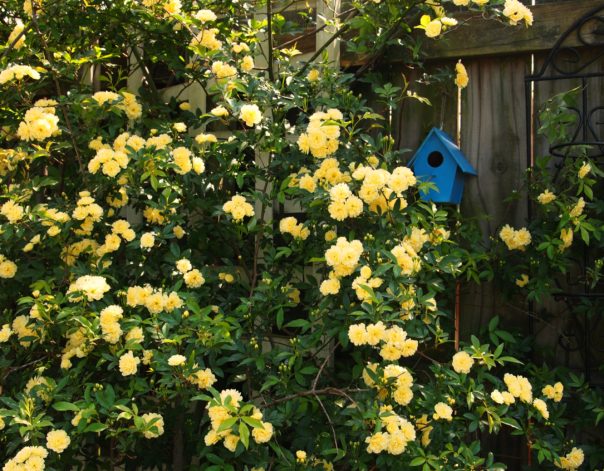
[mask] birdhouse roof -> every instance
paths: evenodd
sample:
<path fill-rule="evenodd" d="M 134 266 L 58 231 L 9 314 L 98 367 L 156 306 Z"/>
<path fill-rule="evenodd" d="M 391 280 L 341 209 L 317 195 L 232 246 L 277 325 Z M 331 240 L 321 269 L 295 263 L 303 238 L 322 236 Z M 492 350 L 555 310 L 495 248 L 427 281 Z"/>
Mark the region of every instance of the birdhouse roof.
<path fill-rule="evenodd" d="M 408 164 L 410 166 L 412 166 L 415 160 L 420 156 L 429 153 L 431 142 L 436 139 L 441 142 L 450 157 L 454 159 L 455 162 L 464 174 L 478 175 L 476 171 L 466 158 L 449 134 L 437 128 L 432 128 Z"/>

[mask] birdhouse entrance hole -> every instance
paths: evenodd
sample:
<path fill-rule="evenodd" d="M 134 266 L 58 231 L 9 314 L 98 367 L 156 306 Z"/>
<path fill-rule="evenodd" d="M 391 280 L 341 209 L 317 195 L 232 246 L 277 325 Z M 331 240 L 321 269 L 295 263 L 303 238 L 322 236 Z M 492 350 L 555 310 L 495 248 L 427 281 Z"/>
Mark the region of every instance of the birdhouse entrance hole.
<path fill-rule="evenodd" d="M 443 155 L 438 151 L 434 151 L 429 154 L 428 159 L 427 159 L 430 166 L 434 168 L 441 166 L 444 160 Z"/>

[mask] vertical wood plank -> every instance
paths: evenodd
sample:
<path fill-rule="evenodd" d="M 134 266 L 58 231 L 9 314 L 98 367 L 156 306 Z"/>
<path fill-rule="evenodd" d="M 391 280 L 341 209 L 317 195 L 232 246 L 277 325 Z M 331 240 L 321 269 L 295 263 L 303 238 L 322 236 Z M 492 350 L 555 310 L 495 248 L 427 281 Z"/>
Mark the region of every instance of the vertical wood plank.
<path fill-rule="evenodd" d="M 462 96 L 462 111 L 461 148 L 479 175 L 467 179 L 461 210 L 465 217 L 479 217 L 486 215 L 480 222 L 485 244 L 489 244 L 489 236 L 497 233 L 500 226 L 507 223 L 517 226 L 526 225 L 527 209 L 526 198 L 523 188 L 527 157 L 526 152 L 525 98 L 524 77 L 530 70 L 530 55 L 496 58 L 486 57 L 464 61 L 471 81 Z M 499 315 L 519 329 L 525 329 L 526 318 L 518 315 L 518 310 L 512 305 L 503 303 L 502 297 L 493 283 L 484 283 L 479 286 L 465 284 L 462 296 L 461 339 L 475 333 L 495 315 Z M 518 197 L 514 202 L 506 203 L 513 190 L 518 190 Z"/>

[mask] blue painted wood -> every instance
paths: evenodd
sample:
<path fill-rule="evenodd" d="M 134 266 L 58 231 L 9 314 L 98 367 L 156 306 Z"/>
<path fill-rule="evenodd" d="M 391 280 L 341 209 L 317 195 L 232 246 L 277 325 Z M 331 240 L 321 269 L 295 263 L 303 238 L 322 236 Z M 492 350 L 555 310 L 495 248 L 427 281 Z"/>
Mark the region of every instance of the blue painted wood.
<path fill-rule="evenodd" d="M 465 175 L 478 175 L 475 170 L 449 135 L 440 129 L 432 128 L 408 164 L 413 170 L 419 180 L 432 182 L 437 186 L 437 190 L 430 190 L 419 194 L 422 199 L 428 201 L 445 203 L 460 204 L 463 194 Z"/>

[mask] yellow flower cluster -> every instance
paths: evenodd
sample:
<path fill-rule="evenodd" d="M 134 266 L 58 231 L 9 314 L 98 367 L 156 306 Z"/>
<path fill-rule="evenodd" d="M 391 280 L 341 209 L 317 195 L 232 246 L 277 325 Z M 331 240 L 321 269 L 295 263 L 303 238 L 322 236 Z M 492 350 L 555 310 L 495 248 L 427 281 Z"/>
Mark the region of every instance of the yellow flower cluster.
<path fill-rule="evenodd" d="M 37 376 L 30 378 L 26 384 L 25 390 L 25 394 L 29 394 L 33 391 L 37 394 L 35 395 L 45 402 L 50 402 L 51 398 L 50 394 L 53 388 L 52 380 L 42 376 Z"/>
<path fill-rule="evenodd" d="M 549 418 L 549 412 L 547 408 L 547 404 L 542 399 L 536 398 L 535 400 L 534 398 L 532 405 L 538 410 L 542 417 L 546 420 Z"/>
<path fill-rule="evenodd" d="M 92 94 L 92 99 L 96 101 L 100 105 L 102 106 L 107 103 L 112 104 L 110 103 L 116 102 L 120 99 L 120 95 L 118 93 L 107 91 L 100 91 Z"/>
<path fill-rule="evenodd" d="M 217 18 L 216 14 L 212 11 L 207 9 L 204 9 L 197 11 L 194 16 L 194 18 L 203 23 L 215 21 Z"/>
<path fill-rule="evenodd" d="M 138 366 L 140 363 L 140 359 L 134 356 L 132 351 L 128 351 L 128 352 L 122 355 L 119 359 L 119 369 L 123 377 L 136 374 Z"/>
<path fill-rule="evenodd" d="M 36 140 L 41 141 L 61 133 L 58 127 L 59 118 L 55 114 L 55 109 L 51 107 L 43 107 L 35 106 L 27 111 L 23 119 L 20 123 L 17 132 L 18 137 L 22 140 L 29 141 Z"/>
<path fill-rule="evenodd" d="M 529 283 L 529 276 L 526 274 L 522 274 L 519 278 L 515 280 L 515 284 L 519 287 L 521 288 L 525 286 Z"/>
<path fill-rule="evenodd" d="M 13 319 L 12 325 L 12 329 L 20 340 L 20 344 L 25 347 L 29 346 L 32 342 L 29 340 L 22 340 L 20 339 L 28 338 L 37 337 L 36 333 L 33 329 L 31 324 L 29 324 L 30 316 L 20 315 Z"/>
<path fill-rule="evenodd" d="M 582 214 L 585 207 L 585 201 L 582 196 L 572 208 L 569 213 L 570 217 L 573 218 L 578 218 Z"/>
<path fill-rule="evenodd" d="M 301 169 L 298 174 L 292 174 L 290 181 L 290 186 L 296 186 L 312 193 L 315 191 L 318 183 L 325 188 L 344 182 L 346 183 L 351 181 L 351 178 L 348 172 L 342 172 L 339 168 L 338 161 L 334 158 L 327 158 L 322 161 L 320 166 L 316 170 L 313 175 L 308 174 L 308 169 L 304 168 Z M 298 181 L 298 175 L 302 175 Z"/>
<path fill-rule="evenodd" d="M 330 203 L 328 207 L 328 210 L 331 217 L 336 220 L 341 221 L 347 218 L 353 218 L 359 216 L 363 210 L 363 201 L 357 196 L 353 195 L 349 187 L 346 183 L 340 183 L 330 188 Z"/>
<path fill-rule="evenodd" d="M 547 189 L 542 192 L 542 193 L 538 195 L 537 200 L 540 204 L 544 205 L 548 204 L 556 199 L 556 195 L 553 193 L 548 189 Z"/>
<path fill-rule="evenodd" d="M 10 172 L 16 169 L 19 162 L 26 160 L 28 156 L 25 152 L 19 150 L 11 149 L 0 149 L 0 176 L 5 176 Z"/>
<path fill-rule="evenodd" d="M 504 374 L 504 382 L 508 388 L 509 393 L 516 398 L 518 398 L 522 401 L 527 403 L 531 403 L 533 398 L 532 391 L 532 387 L 528 379 L 520 375 L 516 376 L 509 373 Z"/>
<path fill-rule="evenodd" d="M 383 450 L 392 455 L 401 455 L 405 450 L 408 443 L 416 439 L 416 432 L 412 423 L 405 419 L 394 413 L 391 406 L 381 406 L 380 411 L 380 420 L 386 429 L 386 432 L 377 432 L 366 438 L 367 450 L 368 453 L 381 453 Z"/>
<path fill-rule="evenodd" d="M 453 409 L 447 404 L 443 402 L 438 402 L 434 407 L 433 420 L 441 420 L 452 421 Z"/>
<path fill-rule="evenodd" d="M 53 430 L 47 433 L 46 438 L 46 446 L 48 449 L 60 454 L 69 446 L 71 440 L 68 434 L 63 430 Z"/>
<path fill-rule="evenodd" d="M 315 82 L 319 80 L 320 76 L 321 75 L 319 70 L 315 69 L 311 69 L 308 73 L 307 76 L 307 80 L 310 82 Z"/>
<path fill-rule="evenodd" d="M 193 368 L 198 370 L 191 374 L 188 378 L 189 381 L 194 384 L 201 389 L 209 389 L 217 380 L 210 368 L 202 369 L 198 369 L 199 367 L 196 363 Z"/>
<path fill-rule="evenodd" d="M 13 332 L 12 331 L 9 324 L 4 324 L 0 329 L 0 343 L 3 343 L 8 341 Z"/>
<path fill-rule="evenodd" d="M 31 238 L 29 242 L 22 248 L 23 252 L 29 252 L 33 250 L 36 245 L 40 243 L 41 239 L 41 235 L 40 234 L 36 234 L 35 236 Z"/>
<path fill-rule="evenodd" d="M 91 239 L 81 239 L 83 240 L 74 243 L 67 246 L 62 250 L 61 257 L 64 262 L 69 266 L 73 266 L 78 258 L 83 253 L 95 253 L 98 248 L 98 243 Z"/>
<path fill-rule="evenodd" d="M 39 72 L 35 69 L 29 66 L 16 64 L 5 69 L 0 72 L 0 86 L 10 81 L 17 80 L 21 80 L 27 76 L 35 80 L 39 80 L 41 76 Z"/>
<path fill-rule="evenodd" d="M 13 224 L 19 221 L 23 218 L 25 212 L 23 207 L 11 200 L 7 200 L 0 208 L 0 214 L 7 218 L 10 223 Z"/>
<path fill-rule="evenodd" d="M 578 172 L 578 177 L 581 179 L 585 178 L 591 171 L 592 169 L 591 165 L 589 163 L 583 162 Z"/>
<path fill-rule="evenodd" d="M 221 61 L 216 61 L 212 63 L 211 69 L 212 73 L 216 76 L 217 79 L 222 79 L 226 78 L 233 77 L 233 78 L 237 76 L 237 69 L 229 64 Z"/>
<path fill-rule="evenodd" d="M 253 58 L 251 56 L 247 55 L 246 57 L 245 55 L 241 61 L 241 69 L 245 72 L 250 72 L 254 69 L 255 65 Z"/>
<path fill-rule="evenodd" d="M 121 95 L 117 93 L 108 91 L 99 91 L 92 95 L 92 99 L 97 102 L 98 105 L 103 106 L 106 104 L 115 105 L 117 109 L 124 111 L 129 119 L 132 120 L 138 119 L 142 114 L 142 106 L 138 102 L 134 94 L 127 92 L 121 92 Z"/>
<path fill-rule="evenodd" d="M 183 146 L 173 149 L 171 153 L 175 166 L 176 164 L 175 172 L 182 175 L 186 174 L 192 170 L 197 174 L 202 174 L 205 170 L 205 164 L 201 158 L 192 156 L 192 152 Z"/>
<path fill-rule="evenodd" d="M 132 327 L 128 332 L 125 337 L 126 344 L 127 343 L 141 344 L 144 340 L 144 333 L 142 328 L 140 327 Z"/>
<path fill-rule="evenodd" d="M 15 26 L 10 34 L 6 43 L 7 46 L 11 46 L 17 50 L 21 49 L 25 44 L 26 39 L 26 35 L 22 34 L 25 28 L 23 22 L 17 18 Z"/>
<path fill-rule="evenodd" d="M 523 251 L 531 242 L 531 234 L 526 228 L 522 228 L 518 230 L 513 229 L 512 227 L 506 224 L 501 230 L 499 234 L 500 238 L 506 245 L 509 250 L 518 250 Z"/>
<path fill-rule="evenodd" d="M 310 230 L 302 223 L 298 223 L 296 218 L 291 216 L 285 218 L 280 221 L 279 228 L 281 233 L 286 233 L 292 235 L 296 239 L 306 240 L 310 234 Z"/>
<path fill-rule="evenodd" d="M 509 391 L 505 391 L 493 390 L 490 396 L 493 401 L 498 404 L 502 404 L 509 405 L 515 403 L 515 398 Z"/>
<path fill-rule="evenodd" d="M 456 72 L 455 83 L 457 87 L 462 89 L 468 86 L 469 80 L 468 74 L 466 68 L 460 59 L 456 64 L 455 68 Z"/>
<path fill-rule="evenodd" d="M 343 114 L 338 110 L 333 108 L 326 111 L 328 112 L 316 112 L 309 117 L 309 123 L 305 132 L 300 135 L 297 141 L 298 146 L 301 151 L 306 154 L 310 153 L 317 158 L 324 158 L 333 154 L 338 150 L 339 146 L 340 129 L 339 125 L 330 123 L 330 121 L 339 121 L 343 120 Z"/>
<path fill-rule="evenodd" d="M 364 202 L 368 204 L 371 211 L 378 213 L 382 213 L 397 206 L 402 210 L 407 207 L 407 202 L 402 193 L 414 186 L 417 182 L 412 170 L 406 167 L 396 167 L 391 173 L 384 169 L 374 169 L 370 166 L 359 165 L 354 171 L 352 176 L 355 180 L 363 182 L 359 192 L 359 196 Z"/>
<path fill-rule="evenodd" d="M 418 432 L 422 432 L 421 441 L 421 445 L 425 447 L 429 445 L 431 441 L 430 434 L 433 429 L 433 427 L 429 425 L 430 423 L 427 414 L 422 414 L 416 421 L 416 425 Z"/>
<path fill-rule="evenodd" d="M 395 402 L 401 406 L 405 406 L 409 404 L 413 398 L 413 393 L 412 389 L 413 383 L 413 378 L 409 371 L 405 368 L 395 364 L 388 364 L 384 369 L 381 379 L 377 373 L 378 363 L 368 363 L 362 374 L 363 379 L 366 385 L 378 389 L 378 396 L 382 399 L 387 396 L 389 388 L 392 392 L 392 397 Z M 374 378 L 376 378 L 380 381 L 375 382 Z"/>
<path fill-rule="evenodd" d="M 156 413 L 146 413 L 141 416 L 142 420 L 143 419 L 145 430 L 143 434 L 145 438 L 150 439 L 156 438 L 164 434 L 164 422 L 163 418 L 160 414 Z"/>
<path fill-rule="evenodd" d="M 570 228 L 564 228 L 561 230 L 560 237 L 562 243 L 559 248 L 561 252 L 568 248 L 572 245 L 573 239 L 574 234 L 572 229 Z"/>
<path fill-rule="evenodd" d="M 237 54 L 244 52 L 248 52 L 250 51 L 250 47 L 246 43 L 242 42 L 240 43 L 232 43 L 231 47 L 232 53 L 233 51 L 236 55 Z M 201 9 L 200 13 L 203 11 Z"/>
<path fill-rule="evenodd" d="M 218 28 L 211 28 L 209 29 L 201 29 L 196 35 L 190 42 L 189 46 L 193 48 L 197 47 L 198 48 L 202 47 L 207 49 L 211 51 L 219 50 L 222 46 L 222 42 L 216 37 L 219 32 Z"/>
<path fill-rule="evenodd" d="M 2 254 L 0 254 L 0 278 L 7 279 L 14 277 L 18 269 L 17 265 L 12 261 L 8 259 Z"/>
<path fill-rule="evenodd" d="M 571 471 L 574 471 L 581 467 L 584 461 L 584 453 L 582 449 L 575 447 L 573 447 L 571 451 L 563 457 L 561 457 L 559 461 L 554 464 L 559 468 Z"/>
<path fill-rule="evenodd" d="M 408 242 L 401 242 L 390 251 L 394 256 L 396 258 L 397 264 L 400 268 L 403 275 L 410 276 L 421 270 L 421 260 L 413 246 Z"/>
<path fill-rule="evenodd" d="M 3 468 L 3 471 L 43 471 L 45 468 L 45 460 L 48 456 L 48 452 L 44 447 L 38 446 L 28 446 L 21 449 L 13 458 L 6 462 Z"/>
<path fill-rule="evenodd" d="M 235 195 L 223 205 L 223 211 L 231 215 L 235 222 L 241 222 L 245 216 L 251 217 L 255 215 L 254 209 L 252 205 L 246 201 L 245 197 L 240 195 Z"/>
<path fill-rule="evenodd" d="M 351 342 L 356 346 L 368 345 L 380 348 L 379 354 L 385 361 L 396 361 L 403 357 L 409 357 L 416 353 L 418 346 L 417 340 L 407 338 L 407 334 L 401 327 L 394 325 L 388 329 L 380 320 L 378 323 L 366 325 L 362 323 L 358 324 L 354 324 L 349 327 L 348 335 Z"/>
<path fill-rule="evenodd" d="M 122 169 L 126 169 L 129 161 L 127 154 L 122 151 L 117 151 L 107 148 L 103 148 L 98 150 L 94 158 L 88 164 L 89 173 L 96 174 L 100 168 L 102 173 L 110 177 L 115 177 Z"/>
<path fill-rule="evenodd" d="M 80 197 L 76 203 L 76 207 L 73 212 L 72 217 L 77 220 L 82 222 L 81 227 L 74 232 L 79 235 L 87 235 L 91 234 L 95 222 L 98 222 L 102 217 L 104 212 L 102 207 L 95 202 L 94 198 L 90 196 L 90 192 L 86 191 L 81 191 L 79 194 Z"/>
<path fill-rule="evenodd" d="M 155 148 L 157 150 L 161 150 L 165 149 L 168 145 L 172 143 L 173 139 L 167 134 L 162 133 L 156 136 L 150 136 L 146 141 L 146 146 Z"/>
<path fill-rule="evenodd" d="M 352 274 L 357 267 L 361 256 L 363 252 L 363 244 L 358 240 L 353 240 L 349 242 L 343 237 L 339 237 L 336 243 L 326 251 L 325 256 L 327 265 L 331 267 L 335 276 L 339 278 Z"/>
<path fill-rule="evenodd" d="M 128 203 L 129 199 L 126 187 L 120 187 L 115 195 L 108 195 L 106 198 L 106 202 L 113 208 L 118 209 L 124 206 Z"/>
<path fill-rule="evenodd" d="M 248 127 L 252 127 L 258 124 L 262 121 L 262 114 L 257 105 L 253 104 L 245 104 L 241 106 L 240 111 L 239 117 Z"/>
<path fill-rule="evenodd" d="M 563 399 L 564 387 L 561 382 L 557 382 L 553 385 L 546 385 L 542 390 L 542 394 L 549 399 L 553 400 L 555 402 L 559 402 Z"/>
<path fill-rule="evenodd" d="M 60 211 L 55 208 L 49 208 L 45 205 L 41 204 L 36 207 L 36 211 L 40 214 L 41 219 L 41 223 L 43 226 L 48 227 L 47 234 L 52 237 L 56 236 L 57 234 L 61 232 L 61 228 L 57 225 L 66 223 L 70 221 L 70 216 L 66 212 Z"/>
<path fill-rule="evenodd" d="M 235 281 L 235 277 L 231 273 L 221 272 L 218 275 L 218 279 L 227 283 L 232 283 Z"/>
<path fill-rule="evenodd" d="M 162 6 L 165 11 L 167 15 L 176 15 L 181 13 L 182 5 L 181 0 L 166 0 L 166 1 Z"/>
<path fill-rule="evenodd" d="M 62 352 L 61 361 L 61 369 L 68 369 L 72 367 L 71 359 L 75 356 L 79 358 L 85 357 L 93 348 L 93 343 L 87 343 L 87 331 L 83 326 L 77 330 L 67 335 L 68 341 Z"/>
<path fill-rule="evenodd" d="M 208 143 L 216 143 L 218 142 L 217 138 L 214 134 L 208 133 L 200 133 L 195 137 L 195 141 L 200 145 L 202 145 Z"/>
<path fill-rule="evenodd" d="M 223 444 L 230 452 L 235 452 L 240 439 L 239 435 L 236 435 L 233 428 L 227 428 L 226 430 L 218 431 L 224 421 L 236 417 L 240 417 L 243 399 L 238 390 L 231 389 L 221 391 L 219 400 L 216 399 L 207 404 L 208 412 L 211 423 L 211 429 L 204 438 L 206 446 L 211 446 L 223 440 Z M 255 442 L 259 444 L 268 442 L 272 438 L 273 432 L 273 424 L 263 421 L 263 414 L 257 407 L 253 406 L 250 417 L 261 422 L 261 427 L 254 427 L 252 431 L 252 436 Z"/>
<path fill-rule="evenodd" d="M 168 360 L 168 365 L 174 367 L 180 366 L 184 365 L 186 361 L 186 357 L 182 355 L 178 354 L 177 354 L 170 356 Z"/>
<path fill-rule="evenodd" d="M 367 286 L 373 289 L 379 288 L 383 284 L 383 280 L 378 277 L 372 277 L 372 271 L 369 266 L 365 266 L 361 268 L 360 275 L 352 281 L 352 288 L 354 289 L 358 299 L 361 301 L 371 302 L 370 293 L 362 286 Z"/>
<path fill-rule="evenodd" d="M 122 239 L 127 242 L 131 242 L 136 237 L 136 233 L 130 226 L 128 221 L 121 219 L 113 222 L 111 227 L 112 231 L 111 233 L 106 235 L 104 244 L 99 247 L 96 251 L 98 256 L 103 256 L 104 254 L 114 252 L 118 250 L 121 244 Z"/>
<path fill-rule="evenodd" d="M 127 291 L 127 305 L 131 307 L 144 306 L 152 314 L 158 314 L 165 311 L 169 313 L 183 306 L 183 301 L 176 292 L 172 292 L 168 295 L 160 289 L 153 289 L 151 286 L 147 285 L 143 287 L 139 286 L 129 287 Z"/>
<path fill-rule="evenodd" d="M 506 0 L 504 6 L 503 15 L 508 18 L 511 25 L 517 25 L 519 22 L 524 21 L 527 27 L 533 25 L 533 16 L 531 10 L 520 2 L 519 0 Z"/>
<path fill-rule="evenodd" d="M 444 16 L 440 16 L 432 19 L 430 15 L 423 15 L 420 19 L 420 24 L 414 28 L 425 30 L 425 35 L 429 38 L 436 38 L 444 31 L 449 27 L 457 25 L 457 20 Z"/>
<path fill-rule="evenodd" d="M 469 373 L 474 363 L 473 359 L 466 351 L 460 351 L 453 355 L 452 362 L 452 366 L 454 370 L 458 373 L 465 374 Z"/>
<path fill-rule="evenodd" d="M 100 313 L 100 325 L 104 339 L 109 343 L 114 344 L 118 342 L 123 332 L 119 323 L 119 320 L 123 318 L 123 310 L 120 306 L 114 305 L 110 305 L 102 310 Z"/>
<path fill-rule="evenodd" d="M 101 276 L 86 275 L 77 278 L 75 282 L 71 283 L 66 294 L 76 293 L 80 293 L 84 295 L 89 302 L 101 300 L 107 292 L 111 289 L 105 278 Z M 83 299 L 79 296 L 71 296 L 70 298 L 72 302 L 77 302 Z"/>

